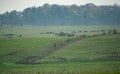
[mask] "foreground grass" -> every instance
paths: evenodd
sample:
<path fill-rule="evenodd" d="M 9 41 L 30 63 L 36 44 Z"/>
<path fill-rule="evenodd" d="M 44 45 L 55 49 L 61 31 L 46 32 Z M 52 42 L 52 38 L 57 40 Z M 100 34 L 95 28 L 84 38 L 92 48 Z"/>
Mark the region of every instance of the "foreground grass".
<path fill-rule="evenodd" d="M 110 74 L 119 74 L 120 72 L 120 68 L 119 66 L 120 62 L 116 61 L 106 61 L 102 62 L 104 61 L 101 61 L 97 62 L 76 62 L 62 63 L 46 64 L 29 65 L 18 65 L 12 64 L 0 66 L 1 69 L 0 72 L 4 71 L 5 72 L 24 72 L 22 73 L 26 72 L 30 73 L 31 71 L 33 74 L 35 74 L 33 73 L 38 74 L 34 72 L 44 72 L 46 74 L 48 73 L 49 74 L 49 72 L 53 72 L 51 73 L 55 72 L 56 74 L 62 72 L 60 73 L 64 73 L 68 74 L 68 72 L 71 72 L 73 74 L 79 73 L 79 74 L 83 73 L 84 74 L 93 74 L 91 73 L 96 74 L 102 74 L 100 73 L 104 74 L 102 73 L 107 74 L 105 73 Z"/>
<path fill-rule="evenodd" d="M 54 38 L 48 37 L 46 37 L 42 38 L 44 37 L 38 38 L 26 38 L 22 37 L 24 38 L 0 38 L 0 63 L 13 63 L 17 61 L 18 60 L 33 54 L 41 51 L 57 42 L 64 40 L 64 38 L 61 38 L 57 37 L 59 38 L 53 37 Z"/>

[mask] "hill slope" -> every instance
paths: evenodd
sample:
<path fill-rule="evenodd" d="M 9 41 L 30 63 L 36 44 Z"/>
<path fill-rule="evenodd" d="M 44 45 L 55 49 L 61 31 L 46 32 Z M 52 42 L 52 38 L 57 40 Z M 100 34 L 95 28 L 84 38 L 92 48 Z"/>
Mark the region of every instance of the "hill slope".
<path fill-rule="evenodd" d="M 120 60 L 120 44 L 119 46 L 120 42 L 120 35 L 112 35 L 114 36 L 109 35 L 107 36 L 103 36 L 90 38 L 86 38 L 82 40 L 80 40 L 76 42 L 72 43 L 67 46 L 60 49 L 52 54 L 51 54 L 43 59 L 46 60 L 53 60 L 51 61 L 55 60 L 54 61 L 60 60 L 70 62 L 68 61 L 73 61 L 75 60 L 79 62 L 81 61 L 85 62 L 83 61 L 109 61 Z"/>
<path fill-rule="evenodd" d="M 39 74 L 37 73 L 43 74 L 43 72 L 46 74 L 52 73 L 57 74 L 77 74 L 82 74 L 80 73 L 87 74 L 119 74 L 120 72 L 120 66 L 119 68 L 120 60 L 120 40 L 120 35 L 108 35 L 104 36 L 94 37 L 85 38 L 81 40 L 73 42 L 66 46 L 61 48 L 58 50 L 43 58 L 42 57 L 42 62 L 43 60 L 44 64 L 37 64 L 31 65 L 33 64 L 28 65 L 24 64 L 17 64 L 11 63 L 13 59 L 9 57 L 9 60 L 8 58 L 0 59 L 0 71 L 6 71 L 4 74 L 11 74 L 7 71 L 14 71 L 10 73 L 12 73 L 16 72 L 15 73 L 20 71 L 23 74 L 24 74 L 25 71 L 28 71 L 25 73 L 29 74 L 30 73 L 35 74 Z M 39 41 L 37 43 L 39 45 L 36 45 L 36 41 L 34 46 L 40 48 L 39 43 L 46 42 L 47 42 L 46 40 L 42 40 L 42 41 L 43 42 Z M 53 43 L 57 41 L 59 39 L 53 40 L 55 39 L 48 39 L 48 41 L 50 41 Z M 10 42 L 6 39 L 5 38 L 6 42 L 5 44 L 7 44 Z M 37 62 L 41 61 L 41 59 L 37 59 Z M 3 46 L 4 44 L 5 43 L 1 43 L 0 45 Z M 31 52 L 35 53 L 37 52 L 33 52 L 34 47 Z M 13 44 L 17 42 L 15 41 L 13 41 Z M 3 52 L 2 48 L 1 47 L 1 52 Z M 1 54 L 4 54 L 8 52 L 5 52 Z M 18 54 L 21 55 L 26 54 L 24 53 L 22 54 Z M 45 45 L 43 47 L 47 46 L 49 45 Z M 49 42 L 47 43 L 51 45 Z M 21 48 L 23 47 L 19 47 L 19 49 Z M 19 56 L 15 56 L 13 57 L 17 57 Z M 30 38 L 28 41 L 31 40 Z M 39 39 L 40 38 L 36 39 L 39 40 Z M 31 46 L 30 48 L 32 48 Z M 18 43 L 18 40 L 17 41 Z M 12 51 L 12 48 L 11 49 Z"/>

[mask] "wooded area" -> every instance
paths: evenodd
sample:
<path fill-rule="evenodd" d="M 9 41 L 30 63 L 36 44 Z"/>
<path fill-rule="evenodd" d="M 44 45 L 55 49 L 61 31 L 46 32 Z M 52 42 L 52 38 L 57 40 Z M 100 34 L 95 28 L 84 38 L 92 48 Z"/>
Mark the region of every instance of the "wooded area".
<path fill-rule="evenodd" d="M 25 9 L 21 12 L 16 11 L 16 10 L 9 12 L 3 13 L 5 14 L 0 14 L 0 25 L 114 25 L 112 24 L 117 25 L 119 25 L 120 23 L 120 6 L 116 5 L 114 5 L 97 6 L 91 3 L 88 4 L 79 6 L 75 5 L 71 5 L 69 6 L 53 4 L 54 5 L 46 4 L 42 5 L 44 6 L 36 7 L 30 7 Z"/>

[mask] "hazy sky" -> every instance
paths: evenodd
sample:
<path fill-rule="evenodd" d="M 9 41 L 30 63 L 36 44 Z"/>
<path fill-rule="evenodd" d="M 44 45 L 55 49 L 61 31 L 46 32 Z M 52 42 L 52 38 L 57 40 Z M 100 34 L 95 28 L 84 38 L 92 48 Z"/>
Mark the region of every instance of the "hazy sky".
<path fill-rule="evenodd" d="M 52 4 L 67 5 L 75 4 L 79 5 L 83 5 L 87 3 L 93 3 L 97 5 L 112 5 L 116 3 L 116 4 L 120 5 L 120 0 L 0 0 L 0 13 L 3 13 L 7 11 L 17 10 L 20 11 L 28 7 L 35 6 L 41 6 L 46 3 Z"/>

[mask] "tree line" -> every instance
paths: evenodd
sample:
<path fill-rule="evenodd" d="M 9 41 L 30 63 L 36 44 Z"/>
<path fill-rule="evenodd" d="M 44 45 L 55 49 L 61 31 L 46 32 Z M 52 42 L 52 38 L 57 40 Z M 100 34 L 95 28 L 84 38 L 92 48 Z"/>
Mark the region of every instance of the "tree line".
<path fill-rule="evenodd" d="M 20 12 L 15 10 L 14 10 L 10 12 L 6 12 L 2 14 L 0 14 L 0 25 L 119 25 L 120 23 L 120 6 L 116 5 L 105 5 L 97 6 L 91 3 L 88 4 L 79 6 L 72 4 L 74 5 L 59 5 L 55 4 L 51 5 L 49 4 L 44 4 L 43 6 L 35 7 L 36 6 L 27 8 Z"/>

